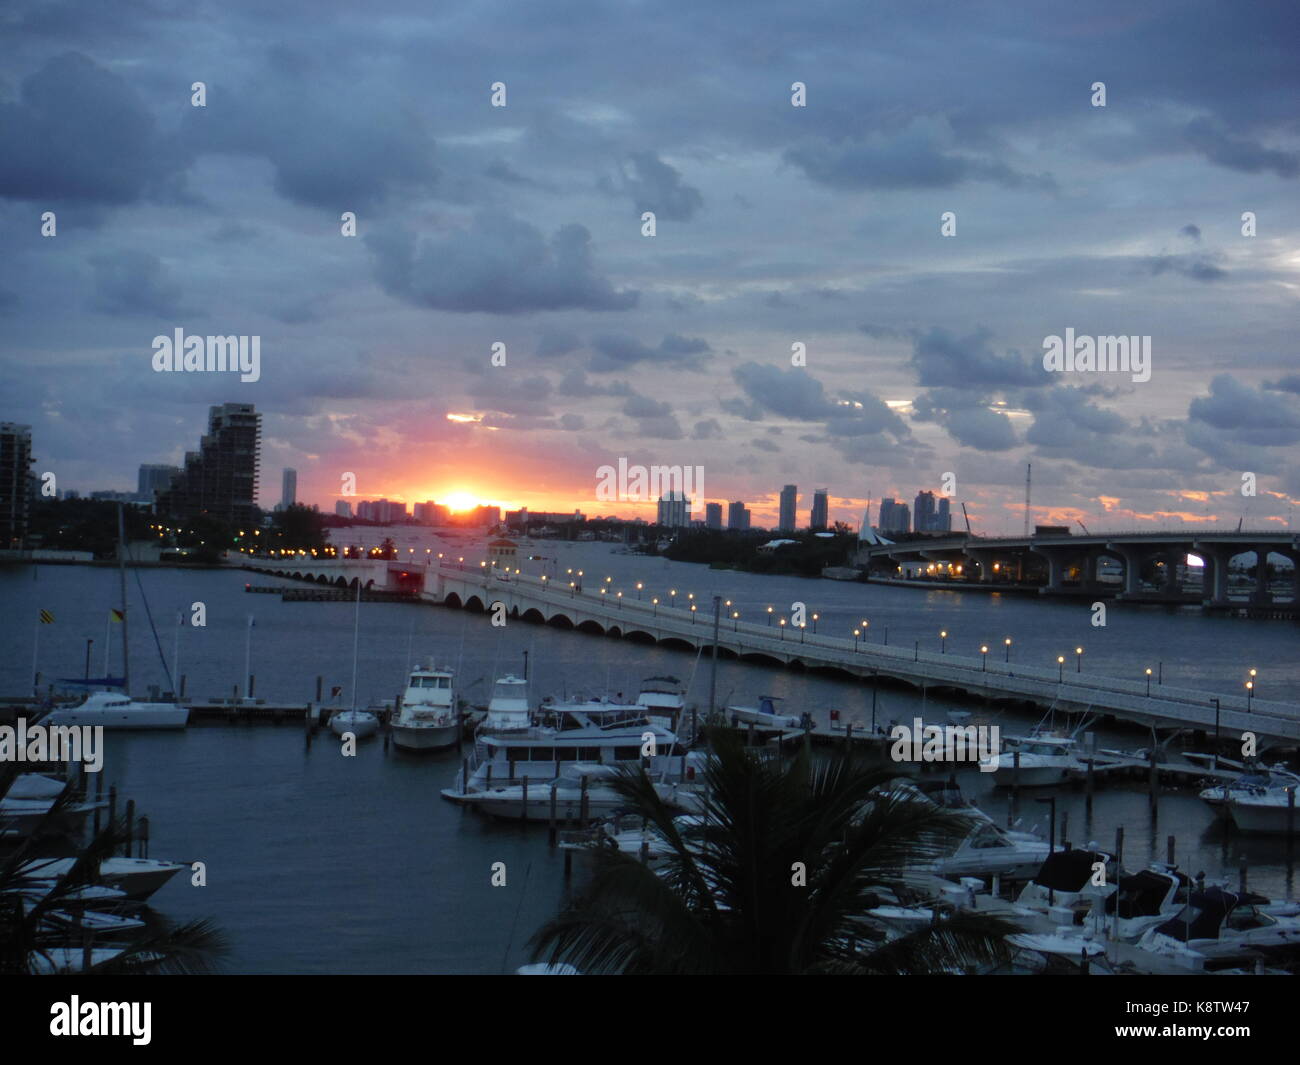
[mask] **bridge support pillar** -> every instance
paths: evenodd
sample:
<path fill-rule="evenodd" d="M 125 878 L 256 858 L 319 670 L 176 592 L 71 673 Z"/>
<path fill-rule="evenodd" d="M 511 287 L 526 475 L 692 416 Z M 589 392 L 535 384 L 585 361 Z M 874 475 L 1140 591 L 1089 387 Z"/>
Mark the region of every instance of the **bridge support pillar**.
<path fill-rule="evenodd" d="M 1178 567 L 1185 559 L 1185 553 L 1179 549 L 1170 549 L 1164 553 L 1163 559 L 1165 566 L 1163 585 L 1163 589 L 1166 595 L 1173 596 L 1179 596 L 1181 589 L 1178 573 Z"/>
<path fill-rule="evenodd" d="M 1271 604 L 1273 600 L 1269 588 L 1267 567 L 1270 548 L 1265 545 L 1255 545 L 1254 552 L 1256 560 L 1254 576 L 1254 585 L 1251 596 L 1251 603 L 1264 605 Z"/>
<path fill-rule="evenodd" d="M 1228 601 L 1228 576 L 1229 564 L 1233 555 L 1231 548 L 1208 543 L 1199 543 L 1193 545 L 1197 553 L 1203 558 L 1204 566 L 1202 600 L 1204 605 L 1211 606 L 1225 605 Z"/>
<path fill-rule="evenodd" d="M 1063 592 L 1067 566 L 1071 553 L 1068 549 L 1061 547 L 1049 547 L 1041 545 L 1032 545 L 1030 551 L 1046 559 L 1048 566 L 1048 581 L 1046 586 L 1042 591 L 1047 594 Z"/>
<path fill-rule="evenodd" d="M 982 583 L 991 582 L 994 578 L 993 566 L 995 558 L 995 552 L 988 550 L 982 550 L 970 548 L 964 548 L 963 553 L 970 561 L 978 567 L 978 581 Z"/>
<path fill-rule="evenodd" d="M 1108 543 L 1106 548 L 1122 559 L 1124 571 L 1124 597 L 1130 597 L 1138 595 L 1141 590 L 1141 569 L 1148 556 L 1141 548 L 1133 545 Z"/>

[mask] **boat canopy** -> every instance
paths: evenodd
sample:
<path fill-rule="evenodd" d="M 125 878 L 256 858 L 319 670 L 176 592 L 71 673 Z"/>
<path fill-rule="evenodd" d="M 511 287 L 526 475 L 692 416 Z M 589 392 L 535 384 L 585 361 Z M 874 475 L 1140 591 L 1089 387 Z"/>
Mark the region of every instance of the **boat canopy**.
<path fill-rule="evenodd" d="M 1239 901 L 1237 895 L 1215 886 L 1198 892 L 1193 892 L 1187 905 L 1175 916 L 1157 927 L 1156 932 L 1182 942 L 1203 939 L 1217 939 L 1222 925 Z"/>
<path fill-rule="evenodd" d="M 1079 892 L 1088 884 L 1093 872 L 1093 865 L 1098 862 L 1108 863 L 1109 855 L 1085 849 L 1072 849 L 1055 852 L 1047 857 L 1032 881 L 1045 888 L 1063 892 Z"/>
<path fill-rule="evenodd" d="M 1172 874 L 1164 874 L 1149 870 L 1143 870 L 1137 873 L 1120 877 L 1118 890 L 1105 899 L 1105 913 L 1114 915 L 1118 906 L 1118 916 L 1123 919 L 1158 915 L 1171 887 L 1178 882 Z"/>

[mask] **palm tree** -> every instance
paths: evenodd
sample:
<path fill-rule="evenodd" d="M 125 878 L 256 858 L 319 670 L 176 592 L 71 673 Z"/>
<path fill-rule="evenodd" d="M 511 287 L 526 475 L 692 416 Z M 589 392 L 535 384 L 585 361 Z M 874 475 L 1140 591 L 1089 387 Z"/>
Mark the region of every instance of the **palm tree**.
<path fill-rule="evenodd" d="M 738 736 L 717 730 L 706 770 L 701 832 L 686 839 L 643 770 L 626 771 L 612 784 L 670 848 L 660 873 L 622 852 L 598 851 L 593 880 L 566 910 L 543 926 L 531 940 L 534 958 L 569 963 L 585 973 L 689 974 L 906 973 L 963 972 L 1000 963 L 1009 956 L 1002 937 L 1016 929 L 1001 919 L 967 913 L 939 914 L 925 927 L 892 938 L 865 914 L 880 901 L 877 892 L 888 887 L 904 896 L 924 866 L 947 853 L 970 830 L 969 818 L 931 804 L 890 774 L 863 769 L 842 757 L 813 767 L 803 754 L 786 766 L 745 751 Z"/>

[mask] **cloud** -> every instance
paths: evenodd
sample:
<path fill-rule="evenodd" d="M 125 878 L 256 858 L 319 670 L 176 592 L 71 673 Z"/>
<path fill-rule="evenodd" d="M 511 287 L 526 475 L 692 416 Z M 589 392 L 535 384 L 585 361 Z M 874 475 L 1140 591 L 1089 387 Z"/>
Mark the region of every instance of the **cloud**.
<path fill-rule="evenodd" d="M 1207 117 L 1201 117 L 1188 123 L 1184 131 L 1185 140 L 1210 161 L 1223 167 L 1248 173 L 1271 172 L 1281 178 L 1294 178 L 1300 171 L 1300 157 L 1297 153 L 1265 148 L 1258 143 L 1242 137 L 1234 137 L 1227 133 L 1223 124 Z"/>
<path fill-rule="evenodd" d="M 534 226 L 503 214 L 478 213 L 469 229 L 454 231 L 439 239 L 419 238 L 409 231 L 388 230 L 364 239 L 374 255 L 376 278 L 383 289 L 394 297 L 413 305 L 448 311 L 510 314 L 578 308 L 594 311 L 625 310 L 637 305 L 636 291 L 616 291 L 608 280 L 595 273 L 588 231 L 578 223 L 562 226 L 548 241 Z"/>
<path fill-rule="evenodd" d="M 1151 276 L 1158 276 L 1170 271 L 1198 281 L 1209 282 L 1221 280 L 1229 276 L 1227 271 L 1216 266 L 1203 257 L 1163 255 L 1148 258 L 1142 261 Z"/>
<path fill-rule="evenodd" d="M 635 338 L 622 334 L 604 334 L 591 341 L 594 352 L 589 368 L 592 372 L 615 372 L 643 362 L 677 367 L 697 371 L 702 369 L 705 358 L 712 350 L 704 339 L 684 337 L 676 334 L 667 334 L 656 347 L 652 348 Z"/>
<path fill-rule="evenodd" d="M 180 305 L 181 287 L 165 280 L 161 260 L 152 253 L 128 250 L 94 255 L 89 259 L 95 275 L 96 309 L 111 315 L 137 315 L 171 318 L 184 315 L 197 315 L 197 311 L 187 310 Z"/>
<path fill-rule="evenodd" d="M 1300 407 L 1282 397 L 1251 388 L 1228 374 L 1220 374 L 1211 379 L 1209 396 L 1194 398 L 1189 407 L 1189 419 L 1214 429 L 1235 443 L 1264 448 L 1289 446 L 1300 442 Z"/>
<path fill-rule="evenodd" d="M 1049 384 L 1040 364 L 1027 359 L 1014 352 L 999 356 L 992 349 L 989 342 L 993 334 L 987 328 L 980 328 L 965 336 L 955 336 L 943 328 L 933 327 L 924 333 L 915 335 L 912 362 L 922 386 L 946 387 L 964 383 L 969 387 L 982 393 L 1003 388 L 1036 387 Z"/>
<path fill-rule="evenodd" d="M 703 198 L 698 189 L 682 183 L 680 173 L 652 152 L 632 152 L 629 157 L 631 169 L 622 168 L 617 182 L 603 178 L 599 185 L 605 192 L 625 194 L 631 198 L 638 212 L 654 211 L 657 218 L 678 221 L 689 221 L 703 205 Z"/>
<path fill-rule="evenodd" d="M 166 145 L 155 128 L 155 121 L 134 88 L 118 75 L 80 53 L 68 52 L 51 59 L 22 82 L 19 101 L 0 105 L 0 197 L 54 204 L 60 202 L 117 206 L 131 204 L 171 186 L 172 179 L 188 165 L 188 158 Z"/>

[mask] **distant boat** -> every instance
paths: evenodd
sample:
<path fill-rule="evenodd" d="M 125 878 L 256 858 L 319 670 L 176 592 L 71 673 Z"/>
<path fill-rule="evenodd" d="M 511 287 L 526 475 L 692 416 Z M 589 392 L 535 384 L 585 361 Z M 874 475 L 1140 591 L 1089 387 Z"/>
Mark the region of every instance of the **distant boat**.
<path fill-rule="evenodd" d="M 417 665 L 410 675 L 402 698 L 400 714 L 392 726 L 392 742 L 403 750 L 419 752 L 445 750 L 458 742 L 461 725 L 455 703 L 452 670 L 445 668 L 423 667 Z"/>
<path fill-rule="evenodd" d="M 114 729 L 184 729 L 188 722 L 189 708 L 173 703 L 156 703 L 138 702 L 121 693 L 105 691 L 96 691 L 88 694 L 86 700 L 79 705 L 55 710 L 42 720 L 42 724 L 62 726 L 98 726 Z"/>
<path fill-rule="evenodd" d="M 759 707 L 746 707 L 730 706 L 726 708 L 726 715 L 733 724 L 752 724 L 781 729 L 800 727 L 800 718 L 778 713 L 776 704 L 781 701 L 780 697 L 764 695 L 759 697 Z"/>
<path fill-rule="evenodd" d="M 96 880 L 101 885 L 123 892 L 126 898 L 141 901 L 150 897 L 186 866 L 178 863 L 146 858 L 110 857 L 101 860 Z M 57 879 L 66 875 L 73 867 L 75 858 L 44 858 L 30 861 L 19 867 L 16 875 L 23 880 Z"/>

